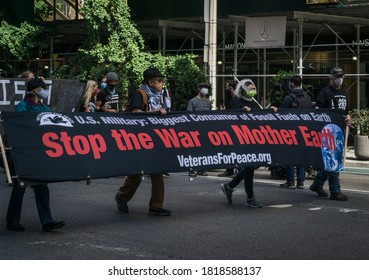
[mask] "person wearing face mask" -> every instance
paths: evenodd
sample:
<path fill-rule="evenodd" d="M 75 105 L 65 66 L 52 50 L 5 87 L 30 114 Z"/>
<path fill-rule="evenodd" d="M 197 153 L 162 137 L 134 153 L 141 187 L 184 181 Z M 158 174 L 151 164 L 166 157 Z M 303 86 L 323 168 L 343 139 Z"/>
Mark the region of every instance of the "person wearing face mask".
<path fill-rule="evenodd" d="M 291 92 L 287 95 L 285 97 L 281 104 L 280 108 L 290 108 L 294 109 L 299 108 L 312 108 L 313 104 L 310 99 L 309 95 L 303 90 L 302 85 L 302 78 L 298 75 L 294 75 L 289 78 L 289 88 Z M 280 185 L 280 187 L 290 189 L 304 189 L 305 171 L 303 166 L 286 166 L 286 182 Z M 296 170 L 296 176 L 297 181 L 295 186 L 295 168 Z"/>
<path fill-rule="evenodd" d="M 210 84 L 206 82 L 202 82 L 197 85 L 197 95 L 189 101 L 187 108 L 187 111 L 208 111 L 212 109 L 212 105 L 210 100 L 209 100 L 208 96 L 210 92 L 211 88 Z M 188 174 L 191 176 L 201 175 L 199 176 L 206 176 L 208 175 L 206 171 L 203 170 L 196 173 L 192 171 Z"/>
<path fill-rule="evenodd" d="M 211 102 L 208 97 L 209 93 L 210 93 L 211 87 L 209 83 L 204 82 L 197 85 L 197 95 L 189 101 L 187 108 L 187 111 L 204 111 L 211 110 L 212 104 L 211 106 Z"/>
<path fill-rule="evenodd" d="M 255 208 L 262 208 L 262 204 L 257 201 L 254 194 L 253 187 L 254 171 L 254 167 L 245 167 L 237 173 L 235 177 L 228 183 L 221 184 L 221 189 L 226 197 L 227 201 L 231 204 L 233 203 L 232 194 L 237 185 L 243 180 L 244 182 L 245 191 L 247 195 L 247 199 L 246 203 L 248 207 Z M 244 79 L 239 82 L 237 86 L 236 91 L 238 98 L 232 100 L 230 104 L 230 109 L 242 109 L 247 112 L 256 109 L 261 109 L 260 105 L 257 102 L 254 97 L 257 93 L 255 85 L 251 79 Z"/>
<path fill-rule="evenodd" d="M 129 109 L 130 107 L 130 112 L 157 112 L 161 116 L 165 116 L 170 109 L 171 103 L 169 93 L 163 86 L 163 82 L 164 75 L 156 68 L 148 68 L 143 72 L 144 79 L 141 86 L 131 95 Z M 149 174 L 152 187 L 151 190 L 151 198 L 149 204 L 149 215 L 162 216 L 171 216 L 171 211 L 170 210 L 163 208 L 164 200 L 164 191 L 165 189 L 163 175 L 162 173 Z M 129 214 L 128 202 L 132 199 L 142 180 L 142 174 L 126 176 L 123 184 L 119 189 L 115 197 L 118 210 L 125 214 Z"/>
<path fill-rule="evenodd" d="M 41 102 L 41 100 L 47 100 L 49 95 L 44 80 L 35 77 L 27 82 L 25 98 L 15 107 L 15 112 L 51 112 L 51 109 L 46 105 Z M 63 227 L 66 223 L 63 221 L 55 221 L 52 216 L 50 208 L 49 188 L 48 188 L 47 184 L 38 184 L 30 186 L 33 188 L 35 194 L 36 204 L 43 231 L 48 232 Z M 18 180 L 16 178 L 13 182 L 12 191 L 6 217 L 7 224 L 6 226 L 8 230 L 15 231 L 23 231 L 26 229 L 20 223 L 23 197 L 25 192 L 26 187 L 21 187 Z M 11 163 L 10 166 L 11 174 L 14 175 L 14 167 Z"/>
<path fill-rule="evenodd" d="M 234 99 L 238 99 L 236 92 L 236 88 L 238 83 L 234 80 L 228 80 L 227 82 L 226 80 L 225 93 L 225 109 L 230 109 L 230 105 L 232 100 Z M 234 175 L 234 168 L 228 168 L 223 172 L 218 174 L 217 176 L 220 177 L 230 177 Z"/>
<path fill-rule="evenodd" d="M 339 109 L 345 119 L 346 126 L 351 126 L 351 118 L 348 112 L 348 102 L 346 92 L 341 88 L 343 83 L 345 74 L 343 70 L 339 67 L 335 67 L 331 69 L 329 78 L 330 84 L 326 87 L 321 90 L 316 101 L 316 107 L 318 108 Z M 342 193 L 339 178 L 339 172 L 330 172 L 322 170 L 316 174 L 313 184 L 310 186 L 310 190 L 317 193 L 319 197 L 323 197 L 324 198 L 328 197 L 328 193 L 323 189 L 324 184 L 328 179 L 330 194 L 330 199 L 340 201 L 348 201 L 348 196 Z"/>
<path fill-rule="evenodd" d="M 96 112 L 119 112 L 119 100 L 120 92 L 117 88 L 118 79 L 118 75 L 114 72 L 109 72 L 106 76 L 106 88 L 102 87 L 98 93 L 96 97 L 96 107 L 99 108 Z"/>

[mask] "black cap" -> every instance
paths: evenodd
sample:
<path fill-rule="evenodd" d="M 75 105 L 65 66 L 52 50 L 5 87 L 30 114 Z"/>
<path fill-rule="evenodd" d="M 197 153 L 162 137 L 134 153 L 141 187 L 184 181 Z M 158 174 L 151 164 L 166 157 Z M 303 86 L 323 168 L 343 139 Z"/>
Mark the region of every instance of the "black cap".
<path fill-rule="evenodd" d="M 339 67 L 335 67 L 331 69 L 330 74 L 332 76 L 336 77 L 340 77 L 344 76 L 344 74 L 343 70 Z"/>
<path fill-rule="evenodd" d="M 47 86 L 45 82 L 44 83 L 43 79 L 37 78 L 36 78 L 29 80 L 27 83 L 27 91 L 30 92 L 35 89 L 40 87 L 45 88 Z"/>
<path fill-rule="evenodd" d="M 160 77 L 164 78 L 164 75 L 162 75 L 158 68 L 153 67 L 153 68 L 146 69 L 143 73 L 144 81 L 145 82 L 154 77 Z"/>
<path fill-rule="evenodd" d="M 211 86 L 209 83 L 206 82 L 202 82 L 198 84 L 197 87 L 199 88 L 204 87 L 208 87 L 210 90 Z"/>
<path fill-rule="evenodd" d="M 114 72 L 109 72 L 106 76 L 106 81 L 111 81 L 113 80 L 118 81 L 118 77 L 116 73 Z"/>

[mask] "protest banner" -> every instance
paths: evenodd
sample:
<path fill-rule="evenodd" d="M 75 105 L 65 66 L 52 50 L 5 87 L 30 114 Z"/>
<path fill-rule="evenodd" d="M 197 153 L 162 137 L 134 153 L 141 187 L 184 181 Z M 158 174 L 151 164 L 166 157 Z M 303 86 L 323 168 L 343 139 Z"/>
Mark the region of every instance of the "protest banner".
<path fill-rule="evenodd" d="M 152 113 L 26 113 L 2 112 L 2 118 L 17 177 L 22 180 L 31 181 L 52 182 L 90 179 L 135 174 L 145 174 L 161 172 L 181 172 L 185 171 L 250 166 L 274 166 L 297 165 L 311 166 L 328 170 L 339 171 L 342 167 L 344 117 L 333 110 L 292 109 L 284 110 L 275 113 L 270 110 L 257 110 L 249 112 L 238 110 L 199 112 L 178 112 L 162 116 Z"/>

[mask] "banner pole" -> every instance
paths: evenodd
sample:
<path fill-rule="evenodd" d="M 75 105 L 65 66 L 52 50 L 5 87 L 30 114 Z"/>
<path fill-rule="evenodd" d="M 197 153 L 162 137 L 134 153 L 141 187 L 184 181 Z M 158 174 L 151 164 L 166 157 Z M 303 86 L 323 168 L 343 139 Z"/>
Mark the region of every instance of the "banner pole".
<path fill-rule="evenodd" d="M 4 168 L 6 173 L 8 185 L 12 185 L 12 181 L 11 177 L 8 163 L 7 159 L 3 142 L 2 137 L 0 134 L 0 146 L 1 150 L 2 158 L 4 164 Z"/>
<path fill-rule="evenodd" d="M 344 144 L 343 159 L 343 167 L 345 167 L 346 161 L 346 153 L 348 141 L 349 128 L 347 125 L 345 128 L 345 135 Z"/>

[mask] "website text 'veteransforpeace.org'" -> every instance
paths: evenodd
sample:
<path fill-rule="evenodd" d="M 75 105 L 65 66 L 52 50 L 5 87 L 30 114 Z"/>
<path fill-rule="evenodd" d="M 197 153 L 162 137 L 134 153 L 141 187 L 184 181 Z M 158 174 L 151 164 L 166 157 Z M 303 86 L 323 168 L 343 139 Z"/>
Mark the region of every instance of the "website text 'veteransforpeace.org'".
<path fill-rule="evenodd" d="M 227 164 L 236 164 L 257 163 L 262 165 L 265 164 L 271 164 L 272 162 L 271 153 L 260 153 L 238 154 L 233 152 L 228 154 L 218 153 L 213 155 L 201 156 L 191 156 L 177 155 L 178 162 L 181 167 L 197 167 L 210 165 Z"/>

